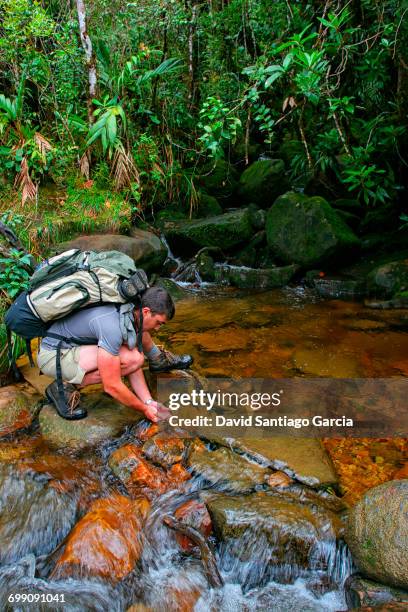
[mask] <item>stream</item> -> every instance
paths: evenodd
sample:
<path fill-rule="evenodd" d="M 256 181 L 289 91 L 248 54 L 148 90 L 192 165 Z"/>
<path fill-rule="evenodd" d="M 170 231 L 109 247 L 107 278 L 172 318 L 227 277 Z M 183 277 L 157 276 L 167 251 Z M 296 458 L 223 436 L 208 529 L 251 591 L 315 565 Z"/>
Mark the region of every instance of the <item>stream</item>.
<path fill-rule="evenodd" d="M 182 462 L 188 475 L 164 481 L 175 466 L 152 467 L 163 487 L 123 479 L 119 470 L 113 470 L 111 457 L 131 447 L 137 462 L 148 435 L 145 421 L 127 427 L 120 436 L 85 451 L 75 452 L 67 448 L 56 449 L 46 443 L 36 419 L 30 429 L 0 440 L 0 601 L 4 610 L 123 611 L 221 611 L 347 611 L 343 584 L 354 569 L 350 555 L 341 537 L 344 513 L 332 500 L 333 494 L 321 495 L 294 481 L 289 488 L 274 488 L 266 484 L 271 472 L 263 473 L 257 463 L 209 441 L 183 440 Z M 194 356 L 194 371 L 202 377 L 287 378 L 296 376 L 350 378 L 408 376 L 408 311 L 373 311 L 358 303 L 323 299 L 301 286 L 260 293 L 205 286 L 188 290 L 177 304 L 177 315 L 159 334 L 158 341 L 175 352 L 188 352 Z M 75 566 L 71 550 L 67 570 L 58 565 L 71 529 L 102 499 L 116 499 L 121 511 L 128 497 L 142 509 L 133 569 L 114 580 L 103 554 L 113 528 L 88 533 L 87 548 L 81 549 L 81 562 Z M 215 528 L 208 540 L 224 585 L 211 588 L 198 547 L 180 546 L 180 535 L 166 527 L 162 519 L 191 501 L 207 505 Z M 248 467 L 250 484 L 227 488 L 225 482 L 233 482 L 233 461 L 243 462 Z M 197 468 L 197 458 L 219 452 L 219 475 Z M 99 559 L 101 571 L 92 577 L 88 570 L 88 556 Z M 112 554 L 120 570 L 124 559 L 120 540 Z M 105 515 L 101 509 L 93 511 L 97 520 Z M 396 467 L 402 459 L 397 453 L 392 456 Z"/>

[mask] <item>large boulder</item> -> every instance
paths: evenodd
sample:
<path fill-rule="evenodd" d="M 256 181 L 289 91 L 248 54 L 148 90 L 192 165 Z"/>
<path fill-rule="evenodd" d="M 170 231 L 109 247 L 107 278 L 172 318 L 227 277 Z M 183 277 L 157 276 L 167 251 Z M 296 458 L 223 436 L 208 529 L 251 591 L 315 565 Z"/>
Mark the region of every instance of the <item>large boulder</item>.
<path fill-rule="evenodd" d="M 377 267 L 371 271 L 367 279 L 367 286 L 369 294 L 375 297 L 388 298 L 398 297 L 405 293 L 408 298 L 408 259 L 390 262 Z"/>
<path fill-rule="evenodd" d="M 62 541 L 74 524 L 77 510 L 77 500 L 73 497 L 60 492 L 50 485 L 45 478 L 38 478 L 35 474 L 20 470 L 16 467 L 1 463 L 0 468 L 0 539 L 1 543 L 0 552 L 0 565 L 14 562 L 31 553 L 37 556 L 48 554 Z"/>
<path fill-rule="evenodd" d="M 354 561 L 362 574 L 377 581 L 408 590 L 408 478 L 384 483 L 367 491 L 350 513 L 346 539 L 352 553 Z"/>
<path fill-rule="evenodd" d="M 287 285 L 299 268 L 295 265 L 284 266 L 265 269 L 250 268 L 245 266 L 234 266 L 222 264 L 214 267 L 214 280 L 217 282 L 226 282 L 231 285 L 241 288 L 270 289 Z"/>
<path fill-rule="evenodd" d="M 160 270 L 167 256 L 167 249 L 158 236 L 150 232 L 136 228 L 133 228 L 131 236 L 127 236 L 114 234 L 100 234 L 80 236 L 68 242 L 61 244 L 58 249 L 60 252 L 72 248 L 78 248 L 82 250 L 91 250 L 95 251 L 116 250 L 126 254 L 134 260 L 137 266 L 141 267 L 148 273 Z"/>
<path fill-rule="evenodd" d="M 38 410 L 38 403 L 41 398 L 36 392 L 35 389 L 28 384 L 21 384 L 7 386 L 0 389 L 0 438 L 21 429 L 28 427 L 31 423 Z"/>
<path fill-rule="evenodd" d="M 114 582 L 123 578 L 132 571 L 141 554 L 142 548 L 142 523 L 143 517 L 140 511 L 140 502 L 131 500 L 122 495 L 116 494 L 109 497 L 97 500 L 93 503 L 89 511 L 75 526 L 69 535 L 62 554 L 53 570 L 51 578 L 58 579 L 69 577 L 99 576 Z"/>
<path fill-rule="evenodd" d="M 268 212 L 266 222 L 267 241 L 272 252 L 287 264 L 295 263 L 306 268 L 331 260 L 340 255 L 344 257 L 349 250 L 356 249 L 359 245 L 359 240 L 351 230 L 323 198 L 317 196 L 309 197 L 299 193 L 289 192 L 278 198 Z"/>
<path fill-rule="evenodd" d="M 234 576 L 247 587 L 256 586 L 261 582 L 265 583 L 268 578 L 287 581 L 289 565 L 291 578 L 295 578 L 319 556 L 319 561 L 329 560 L 330 556 L 335 554 L 337 531 L 339 524 L 337 516 L 331 512 L 314 504 L 301 503 L 274 492 L 269 494 L 261 492 L 245 496 L 230 496 L 220 495 L 208 501 L 207 504 L 217 538 L 223 542 L 223 553 L 222 562 L 232 558 L 240 560 L 244 565 L 234 563 L 235 569 L 242 576 Z"/>
<path fill-rule="evenodd" d="M 204 191 L 218 199 L 222 203 L 227 203 L 229 199 L 233 196 L 236 191 L 238 184 L 238 172 L 234 167 L 225 160 L 220 159 L 214 164 L 209 165 L 202 169 L 202 173 L 198 178 L 198 183 Z"/>
<path fill-rule="evenodd" d="M 257 161 L 250 165 L 241 175 L 240 180 L 238 194 L 243 201 L 248 203 L 253 202 L 264 208 L 271 206 L 277 197 L 285 192 L 289 187 L 287 179 L 285 175 L 285 167 L 284 162 L 280 159 L 267 159 Z"/>
<path fill-rule="evenodd" d="M 209 195 L 205 193 L 200 193 L 198 198 L 198 202 L 197 206 L 193 211 L 193 217 L 198 218 L 214 216 L 222 214 L 223 210 L 217 199 L 213 196 Z"/>
<path fill-rule="evenodd" d="M 42 409 L 39 417 L 41 434 L 48 444 L 57 448 L 70 448 L 74 450 L 80 450 L 100 444 L 119 435 L 127 425 L 135 424 L 143 419 L 142 413 L 118 403 L 112 398 L 100 393 L 83 394 L 82 401 L 88 410 L 88 416 L 84 419 L 71 421 L 64 419 L 58 415 L 54 407 L 47 405 Z"/>
<path fill-rule="evenodd" d="M 247 209 L 242 209 L 208 218 L 195 220 L 190 220 L 168 221 L 163 224 L 163 232 L 170 246 L 173 251 L 179 253 L 185 250 L 193 252 L 200 248 L 207 247 L 218 247 L 224 250 L 229 249 L 247 241 L 251 238 L 253 232 L 250 215 Z"/>

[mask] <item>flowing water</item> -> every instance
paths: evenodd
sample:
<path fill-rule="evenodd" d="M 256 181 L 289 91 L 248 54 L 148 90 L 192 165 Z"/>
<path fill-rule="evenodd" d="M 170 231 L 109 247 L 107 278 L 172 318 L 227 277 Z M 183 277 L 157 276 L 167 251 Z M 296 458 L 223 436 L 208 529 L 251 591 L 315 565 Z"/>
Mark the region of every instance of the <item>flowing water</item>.
<path fill-rule="evenodd" d="M 334 611 L 347 609 L 342 586 L 353 567 L 347 548 L 338 537 L 339 518 L 313 498 L 301 504 L 292 497 L 260 487 L 252 491 L 249 504 L 247 494 L 230 495 L 222 485 L 223 475 L 215 483 L 196 476 L 160 495 L 152 495 L 150 508 L 143 526 L 141 555 L 134 569 L 119 582 L 77 574 L 60 580 L 52 578 L 54 565 L 64 546 L 64 539 L 81 517 L 87 512 L 92 501 L 117 493 L 128 495 L 125 487 L 114 475 L 106 463 L 112 452 L 137 438 L 138 426 L 130 428 L 118 439 L 106 442 L 98 448 L 77 454 L 48 447 L 35 423 L 31 430 L 0 441 L 0 601 L 3 610 L 90 610 L 123 611 L 136 602 L 142 602 L 137 610 L 197 611 Z M 205 377 L 379 377 L 408 375 L 408 315 L 406 311 L 371 311 L 358 302 L 322 301 L 306 289 L 299 287 L 262 293 L 207 288 L 192 292 L 177 304 L 177 317 L 160 334 L 160 340 L 174 351 L 192 353 L 195 359 L 194 370 Z M 224 587 L 210 588 L 197 548 L 189 555 L 180 549 L 176 534 L 163 524 L 163 518 L 188 500 L 200 500 L 222 515 L 232 534 L 211 541 Z M 11 603 L 7 598 L 15 594 L 64 595 L 65 602 Z"/>

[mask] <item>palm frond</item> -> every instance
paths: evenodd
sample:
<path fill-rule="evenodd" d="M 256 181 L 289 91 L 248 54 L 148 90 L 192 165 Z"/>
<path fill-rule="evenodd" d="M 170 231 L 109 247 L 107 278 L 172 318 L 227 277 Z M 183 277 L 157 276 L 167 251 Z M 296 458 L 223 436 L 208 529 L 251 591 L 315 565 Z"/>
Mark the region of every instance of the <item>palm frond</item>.
<path fill-rule="evenodd" d="M 39 132 L 34 133 L 34 140 L 37 146 L 44 164 L 46 161 L 46 154 L 51 151 L 53 147 L 52 146 L 50 142 Z"/>
<path fill-rule="evenodd" d="M 138 77 L 137 81 L 139 85 L 143 84 L 148 81 L 152 79 L 160 77 L 166 74 L 170 74 L 175 72 L 181 67 L 182 61 L 178 59 L 174 58 L 169 58 L 165 60 L 154 69 L 146 71 L 146 72 Z"/>
<path fill-rule="evenodd" d="M 87 181 L 90 177 L 90 165 L 89 152 L 87 149 L 82 156 L 79 162 L 79 167 L 81 175 L 85 177 Z"/>
<path fill-rule="evenodd" d="M 132 183 L 140 184 L 140 177 L 133 158 L 130 152 L 125 151 L 124 147 L 117 147 L 114 157 L 112 167 L 112 174 L 114 178 L 115 187 L 118 191 L 125 187 L 131 187 Z"/>
<path fill-rule="evenodd" d="M 15 186 L 18 190 L 22 189 L 22 205 L 24 205 L 27 200 L 35 201 L 37 194 L 37 186 L 33 182 L 29 174 L 28 164 L 25 156 L 21 163 L 20 171 L 17 175 L 15 181 Z"/>

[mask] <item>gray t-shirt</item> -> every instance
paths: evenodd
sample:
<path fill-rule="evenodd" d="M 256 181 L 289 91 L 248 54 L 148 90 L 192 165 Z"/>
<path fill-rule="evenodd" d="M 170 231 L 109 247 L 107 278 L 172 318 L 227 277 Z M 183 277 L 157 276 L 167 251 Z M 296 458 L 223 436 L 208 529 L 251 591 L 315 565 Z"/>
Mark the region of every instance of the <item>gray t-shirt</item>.
<path fill-rule="evenodd" d="M 70 338 L 72 337 L 78 339 L 82 337 L 91 338 L 95 338 L 95 344 L 113 355 L 118 355 L 120 347 L 123 343 L 122 335 L 119 322 L 119 313 L 115 305 L 104 305 L 81 310 L 59 321 L 58 320 L 49 327 L 48 331 L 57 334 Z M 45 336 L 41 344 L 42 348 L 49 350 L 55 349 L 60 341 Z M 78 345 L 62 343 L 62 348 L 70 348 Z"/>

